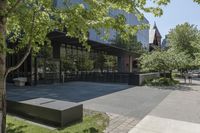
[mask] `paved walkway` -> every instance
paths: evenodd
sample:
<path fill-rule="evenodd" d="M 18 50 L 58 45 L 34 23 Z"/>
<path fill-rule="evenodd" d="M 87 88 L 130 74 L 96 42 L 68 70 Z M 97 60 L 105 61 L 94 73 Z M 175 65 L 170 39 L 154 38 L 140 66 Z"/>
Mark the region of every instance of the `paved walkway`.
<path fill-rule="evenodd" d="M 155 108 L 141 121 L 137 124 L 135 128 L 134 128 L 128 133 L 200 133 L 200 83 L 198 80 L 194 80 L 192 85 L 183 86 L 189 89 L 178 89 L 173 91 Z"/>
<path fill-rule="evenodd" d="M 124 116 L 117 114 L 115 114 L 107 113 L 110 118 L 109 124 L 106 130 L 105 129 L 105 133 L 128 133 L 128 131 L 132 129 L 138 122 L 138 120 L 134 119 L 136 118 Z"/>
<path fill-rule="evenodd" d="M 46 98 L 50 98 L 69 101 L 74 102 L 83 103 L 84 108 L 108 113 L 110 117 L 110 123 L 108 129 L 104 132 L 111 133 L 126 133 L 132 128 L 162 101 L 165 97 L 169 95 L 172 90 L 170 89 L 166 89 L 147 87 L 138 87 L 130 86 L 123 84 L 108 84 L 85 82 L 70 82 L 70 83 L 50 85 L 42 85 L 34 87 L 20 87 L 8 86 L 8 99 L 12 99 L 18 101 L 41 97 Z"/>
<path fill-rule="evenodd" d="M 114 84 L 83 82 L 71 82 L 69 83 L 62 84 L 46 85 L 42 85 L 30 87 L 22 87 L 8 86 L 8 99 L 16 100 L 17 101 L 21 101 L 34 98 L 49 98 L 79 103 L 83 103 L 84 108 L 98 111 L 116 114 L 129 117 L 133 117 L 136 119 L 141 120 L 145 116 L 162 101 L 165 97 L 169 95 L 172 90 L 162 89 L 158 88 L 144 87 L 139 87 L 129 86 L 125 84 Z"/>
<path fill-rule="evenodd" d="M 200 124 L 193 123 L 184 121 L 174 120 L 175 119 L 170 119 L 154 116 L 149 115 L 145 117 L 136 127 L 132 129 L 129 133 L 200 133 Z"/>
<path fill-rule="evenodd" d="M 200 89 L 198 85 L 200 85 L 198 80 L 193 80 L 194 85 L 189 86 L 171 87 L 140 87 L 130 86 L 123 84 L 108 84 L 85 82 L 73 82 L 62 84 L 46 85 L 42 85 L 35 87 L 20 87 L 8 86 L 8 98 L 13 99 L 18 101 L 41 97 L 46 98 L 50 98 L 80 103 L 83 103 L 84 108 L 98 111 L 105 112 L 110 116 L 110 122 L 108 127 L 105 132 L 108 133 L 128 133 L 128 131 L 133 128 L 134 129 L 129 133 L 149 133 L 163 133 L 165 129 L 163 128 L 156 129 L 164 125 L 170 129 L 165 131 L 168 133 L 173 133 L 172 130 L 178 130 L 182 131 L 180 125 L 190 125 L 187 129 L 191 128 L 196 129 L 196 124 L 200 123 Z M 144 130 L 140 127 L 150 127 Z M 137 124 L 136 128 L 133 127 Z M 160 129 L 163 131 L 158 131 Z"/>
<path fill-rule="evenodd" d="M 82 102 L 85 108 L 93 110 L 97 110 L 97 111 L 110 113 L 122 115 L 123 116 L 132 117 L 138 120 L 142 119 L 153 109 L 167 96 L 169 95 L 172 90 L 163 89 L 148 87 L 144 86 L 142 87 L 131 87 L 127 89 L 116 92 L 106 95 L 88 100 Z"/>

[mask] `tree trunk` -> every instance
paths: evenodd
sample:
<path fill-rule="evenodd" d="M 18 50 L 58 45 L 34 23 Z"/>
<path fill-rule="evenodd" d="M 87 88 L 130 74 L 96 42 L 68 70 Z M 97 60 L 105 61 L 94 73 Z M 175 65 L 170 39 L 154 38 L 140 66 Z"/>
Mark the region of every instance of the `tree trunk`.
<path fill-rule="evenodd" d="M 15 4 L 10 9 L 9 11 L 7 8 L 7 4 L 8 0 L 0 0 L 0 120 L 1 124 L 0 133 L 5 133 L 6 131 L 6 78 L 8 74 L 9 73 L 15 70 L 21 66 L 26 59 L 30 53 L 32 47 L 31 46 L 31 45 L 33 34 L 30 35 L 30 37 L 29 41 L 27 45 L 27 49 L 23 58 L 14 66 L 7 69 L 6 68 L 6 47 L 7 49 L 6 40 L 6 27 L 7 15 L 15 9 L 17 5 L 21 2 L 21 0 L 17 0 Z M 33 33 L 35 18 L 35 13 L 34 11 L 32 18 L 31 33 Z"/>
<path fill-rule="evenodd" d="M 1 133 L 5 133 L 6 131 L 6 89 L 5 80 L 6 64 L 6 54 L 5 50 L 6 46 L 6 16 L 5 12 L 7 7 L 7 0 L 0 0 L 0 109 L 1 117 L 0 115 L 1 129 Z"/>
<path fill-rule="evenodd" d="M 0 64 L 0 76 L 1 74 L 0 81 L 0 112 L 1 118 L 0 116 L 1 122 L 0 120 L 1 124 L 1 133 L 5 133 L 6 131 L 6 86 L 4 74 L 5 72 L 5 66 L 4 64 Z M 0 56 L 1 59 L 3 57 L 1 56 Z"/>
<path fill-rule="evenodd" d="M 173 78 L 172 74 L 172 70 L 170 70 L 170 77 L 171 81 Z"/>

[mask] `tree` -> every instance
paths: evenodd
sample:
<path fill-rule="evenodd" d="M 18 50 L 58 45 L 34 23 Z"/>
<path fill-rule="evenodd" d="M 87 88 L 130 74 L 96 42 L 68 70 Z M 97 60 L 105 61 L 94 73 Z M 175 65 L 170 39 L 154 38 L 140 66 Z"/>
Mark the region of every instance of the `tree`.
<path fill-rule="evenodd" d="M 103 28 L 107 29 L 107 33 L 110 29 L 114 29 L 118 32 L 125 38 L 129 33 L 135 34 L 141 25 L 137 26 L 133 26 L 126 24 L 126 20 L 122 13 L 113 17 L 109 15 L 110 10 L 123 10 L 124 12 L 137 14 L 135 15 L 142 20 L 143 14 L 139 13 L 138 9 L 146 12 L 150 12 L 155 14 L 156 17 L 162 14 L 162 10 L 158 7 L 146 7 L 146 0 L 133 1 L 131 0 L 119 0 L 115 1 L 111 0 L 102 1 L 92 0 L 83 0 L 88 5 L 81 4 L 77 4 L 71 5 L 69 0 L 66 1 L 65 7 L 59 9 L 52 6 L 52 0 L 0 0 L 0 109 L 2 112 L 2 125 L 1 132 L 4 133 L 5 131 L 6 115 L 6 87 L 5 83 L 7 75 L 12 71 L 16 70 L 26 59 L 30 52 L 30 51 L 37 52 L 39 51 L 40 47 L 44 45 L 44 42 L 49 42 L 46 36 L 49 32 L 53 31 L 54 29 L 63 30 L 63 26 L 67 28 L 66 36 L 74 37 L 78 38 L 81 43 L 85 46 L 89 46 L 86 43 L 89 29 L 94 29 L 97 31 Z M 6 52 L 19 52 L 21 49 L 26 51 L 23 58 L 14 66 L 10 68 L 6 68 Z M 10 42 L 18 42 L 15 51 L 8 48 L 6 43 L 6 39 L 9 39 Z M 159 6 L 161 5 L 165 5 L 171 0 L 158 0 L 153 2 Z M 195 1 L 199 2 L 198 0 Z"/>
<path fill-rule="evenodd" d="M 172 73 L 172 71 L 176 69 L 179 70 L 186 70 L 200 66 L 200 59 L 199 61 L 200 53 L 200 32 L 197 28 L 197 27 L 188 23 L 183 23 L 185 24 L 178 25 L 173 29 L 171 29 L 167 37 L 168 37 L 167 40 L 169 44 L 169 48 L 163 51 L 154 51 L 151 53 L 144 54 L 140 59 L 140 64 L 143 71 L 155 71 L 164 72 L 164 74 L 167 70 L 168 72 Z"/>
<path fill-rule="evenodd" d="M 126 38 L 122 38 L 119 34 L 117 34 L 115 40 L 113 40 L 113 44 L 118 47 L 121 48 L 122 48 L 135 53 L 141 54 L 145 52 L 146 52 L 146 51 L 141 42 L 138 42 L 137 39 L 136 35 L 130 35 Z"/>
<path fill-rule="evenodd" d="M 200 65 L 200 34 L 199 32 L 198 37 L 195 41 L 192 42 L 192 46 L 193 46 L 195 50 L 193 54 L 194 54 L 195 58 L 194 63 L 195 67 L 196 65 L 199 69 Z"/>
<path fill-rule="evenodd" d="M 105 62 L 106 60 L 104 54 L 100 53 L 96 56 L 96 57 L 94 61 L 94 65 L 95 69 L 100 69 L 100 70 L 102 73 L 105 67 Z"/>
<path fill-rule="evenodd" d="M 116 57 L 114 56 L 108 55 L 102 54 L 104 53 L 99 53 L 94 60 L 94 63 L 95 69 L 99 69 L 102 73 L 104 70 L 110 71 L 109 70 L 113 71 L 116 70 L 117 62 Z"/>
<path fill-rule="evenodd" d="M 117 61 L 116 57 L 109 55 L 104 55 L 105 60 L 104 65 L 105 69 L 106 67 L 108 72 L 109 71 L 112 70 L 110 71 L 115 71 L 117 67 Z"/>
<path fill-rule="evenodd" d="M 80 71 L 88 71 L 92 70 L 94 65 L 93 66 L 94 62 L 90 57 L 90 53 L 86 53 L 80 57 L 78 57 L 78 61 L 76 65 L 77 66 L 77 70 Z"/>
<path fill-rule="evenodd" d="M 142 70 L 142 71 L 147 72 L 164 72 L 162 73 L 170 72 L 170 74 L 171 74 L 173 70 L 185 69 L 191 66 L 192 64 L 192 60 L 190 56 L 184 52 L 176 52 L 175 50 L 169 49 L 165 51 L 154 51 L 150 53 L 144 54 L 140 57 L 140 66 Z"/>
<path fill-rule="evenodd" d="M 173 29 L 171 29 L 168 35 L 168 40 L 170 48 L 176 50 L 178 52 L 183 52 L 183 51 L 188 54 L 194 59 L 195 59 L 196 48 L 197 47 L 193 44 L 200 45 L 200 43 L 195 43 L 193 42 L 197 42 L 198 37 L 200 33 L 196 26 L 192 25 L 191 25 L 188 23 L 183 23 L 185 24 L 178 25 Z"/>
<path fill-rule="evenodd" d="M 73 58 L 67 57 L 61 59 L 62 62 L 61 67 L 62 71 L 66 72 L 65 73 L 69 71 L 74 71 L 78 68 L 76 68 L 76 64 L 74 62 Z"/>

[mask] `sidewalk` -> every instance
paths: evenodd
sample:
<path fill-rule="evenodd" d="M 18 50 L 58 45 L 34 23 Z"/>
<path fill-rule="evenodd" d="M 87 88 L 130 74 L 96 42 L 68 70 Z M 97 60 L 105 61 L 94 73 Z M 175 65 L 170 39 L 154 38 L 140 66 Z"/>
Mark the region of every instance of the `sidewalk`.
<path fill-rule="evenodd" d="M 171 119 L 163 118 L 149 115 L 145 117 L 136 127 L 132 129 L 129 133 L 200 133 L 200 124 L 193 123 L 189 122 L 181 121 Z"/>
<path fill-rule="evenodd" d="M 159 105 L 155 108 L 141 121 L 128 133 L 200 133 L 200 81 L 196 80 L 195 80 L 193 85 L 190 85 L 184 86 L 190 89 L 176 90 L 172 91 Z"/>
<path fill-rule="evenodd" d="M 135 127 L 135 126 L 138 122 L 138 120 L 136 118 L 132 117 L 123 116 L 118 114 L 108 113 L 106 114 L 109 116 L 110 120 L 109 124 L 107 128 L 104 132 L 107 133 L 128 133 L 128 131 L 134 127 Z"/>

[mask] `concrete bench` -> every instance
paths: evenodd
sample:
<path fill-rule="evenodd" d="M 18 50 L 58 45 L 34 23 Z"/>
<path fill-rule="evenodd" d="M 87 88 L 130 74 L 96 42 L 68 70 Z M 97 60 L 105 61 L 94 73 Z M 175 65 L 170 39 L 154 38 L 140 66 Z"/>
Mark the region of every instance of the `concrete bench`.
<path fill-rule="evenodd" d="M 27 83 L 27 78 L 25 77 L 17 77 L 19 78 L 14 78 L 13 80 L 15 85 L 18 86 L 25 86 L 26 81 Z"/>
<path fill-rule="evenodd" d="M 33 118 L 49 125 L 57 126 L 62 127 L 67 125 L 73 122 L 80 121 L 82 121 L 83 113 L 83 105 L 70 102 L 45 98 L 37 98 L 35 99 L 27 100 L 18 102 L 10 100 L 7 100 L 7 108 L 8 112 L 13 113 L 20 115 L 27 116 L 31 118 Z"/>

